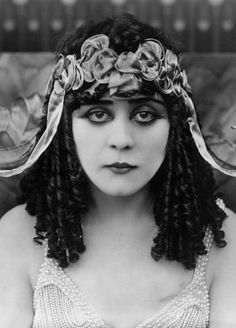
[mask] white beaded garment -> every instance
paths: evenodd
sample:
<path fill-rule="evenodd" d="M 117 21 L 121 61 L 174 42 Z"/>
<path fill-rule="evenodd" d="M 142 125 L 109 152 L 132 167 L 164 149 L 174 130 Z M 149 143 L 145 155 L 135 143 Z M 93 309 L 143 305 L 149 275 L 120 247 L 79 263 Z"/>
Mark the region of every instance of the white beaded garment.
<path fill-rule="evenodd" d="M 34 294 L 34 316 L 32 328 L 116 328 L 108 326 L 103 319 L 89 303 L 78 287 L 66 273 L 63 269 L 59 267 L 56 261 L 45 256 L 38 278 Z M 207 252 L 207 254 L 198 257 L 197 264 L 192 278 L 188 285 L 175 297 L 157 313 L 153 316 L 139 324 L 136 328 L 207 328 L 209 325 L 209 295 L 206 280 L 206 269 L 209 253 L 213 239 L 211 229 L 207 228 L 204 240 Z M 219 202 L 218 205 L 224 209 L 224 204 Z"/>

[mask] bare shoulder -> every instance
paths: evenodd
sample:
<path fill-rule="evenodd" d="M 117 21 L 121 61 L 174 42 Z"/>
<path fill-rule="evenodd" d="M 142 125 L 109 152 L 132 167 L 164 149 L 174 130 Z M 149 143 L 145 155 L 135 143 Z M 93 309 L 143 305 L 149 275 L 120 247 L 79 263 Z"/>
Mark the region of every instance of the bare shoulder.
<path fill-rule="evenodd" d="M 26 212 L 25 204 L 23 204 L 15 207 L 10 210 L 4 214 L 0 220 L 0 233 L 7 232 L 13 234 L 16 232 L 21 233 L 32 230 L 33 227 L 35 223 L 35 219 L 33 216 L 29 215 L 27 211 Z M 20 232 L 19 230 L 20 227 Z"/>
<path fill-rule="evenodd" d="M 6 213 L 0 220 L 0 255 L 2 263 L 7 263 L 11 258 L 12 264 L 13 262 L 16 268 L 19 263 L 19 267 L 23 268 L 22 262 L 24 261 L 25 267 L 24 265 L 25 270 L 29 267 L 31 259 L 35 250 L 37 250 L 36 244 L 33 242 L 33 238 L 35 235 L 35 231 L 34 227 L 36 222 L 36 218 L 28 213 L 25 208 L 25 205 L 20 205 L 15 207 Z"/>
<path fill-rule="evenodd" d="M 33 290 L 32 277 L 37 275 L 40 263 L 42 259 L 41 255 L 42 251 L 39 246 L 37 247 L 33 240 L 35 233 L 34 224 L 35 226 L 36 221 L 34 217 L 28 214 L 25 208 L 25 205 L 20 205 L 7 212 L 0 220 L 0 257 L 1 261 L 0 272 L 0 327 L 14 327 L 17 321 L 17 327 L 31 327 L 33 312 L 32 308 L 33 300 Z"/>
<path fill-rule="evenodd" d="M 227 244 L 225 247 L 216 249 L 216 262 L 217 266 L 216 275 L 217 276 L 225 275 L 227 271 L 236 274 L 236 260 L 235 262 L 236 254 L 236 215 L 233 211 L 228 208 L 225 208 L 225 212 L 227 215 L 227 217 L 223 223 L 222 230 L 224 231 L 225 235 L 225 240 Z"/>
<path fill-rule="evenodd" d="M 226 215 L 227 213 L 227 218 L 224 223 L 226 229 L 228 228 L 230 230 L 232 228 L 236 229 L 236 213 L 234 212 L 230 209 L 226 207 L 225 209 Z"/>
<path fill-rule="evenodd" d="M 37 271 L 41 263 L 43 255 L 43 251 L 42 247 L 34 242 L 33 239 L 35 236 L 35 230 L 36 218 L 32 216 L 26 211 L 25 204 L 15 207 L 6 213 L 0 220 L 0 253 L 1 263 L 5 262 L 5 267 L 13 265 L 15 270 L 19 269 L 19 270 L 27 272 L 30 276 L 32 281 L 35 280 L 33 276 Z"/>
<path fill-rule="evenodd" d="M 231 210 L 229 208 L 225 208 L 225 212 L 227 216 L 227 217 L 223 223 L 223 224 L 222 228 L 225 234 L 225 239 L 227 243 L 227 247 L 226 245 L 225 250 L 228 248 L 229 249 L 233 247 L 234 249 L 236 245 L 236 237 L 235 239 L 236 233 L 236 213 L 235 213 Z"/>
<path fill-rule="evenodd" d="M 25 205 L 20 205 L 15 207 L 6 213 L 0 220 L 0 250 L 3 249 L 6 254 L 10 253 L 13 257 L 18 251 L 22 251 L 23 249 L 27 250 L 29 244 L 32 240 L 35 233 L 34 231 L 35 219 L 33 216 L 29 215 L 25 208 Z"/>

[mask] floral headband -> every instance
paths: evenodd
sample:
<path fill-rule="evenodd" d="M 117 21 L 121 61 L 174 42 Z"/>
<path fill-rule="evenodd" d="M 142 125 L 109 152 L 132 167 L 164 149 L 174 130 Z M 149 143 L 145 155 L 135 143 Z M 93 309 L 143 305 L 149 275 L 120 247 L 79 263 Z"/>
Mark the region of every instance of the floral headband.
<path fill-rule="evenodd" d="M 213 158 L 208 151 L 199 127 L 194 106 L 190 97 L 191 89 L 188 83 L 185 71 L 180 68 L 179 62 L 177 57 L 171 50 L 167 49 L 157 39 L 146 39 L 138 48 L 136 52 L 124 52 L 118 55 L 113 49 L 109 48 L 109 37 L 103 34 L 99 34 L 91 37 L 85 40 L 81 48 L 81 54 L 78 60 L 75 54 L 66 56 L 60 55 L 57 63 L 53 69 L 46 90 L 46 95 L 49 99 L 47 115 L 47 125 L 45 130 L 41 137 L 35 145 L 29 157 L 23 165 L 10 169 L 0 170 L 0 176 L 10 176 L 18 174 L 33 165 L 50 144 L 56 132 L 62 113 L 65 94 L 70 90 L 77 91 L 83 86 L 85 82 L 91 83 L 86 90 L 92 95 L 98 85 L 107 84 L 110 96 L 126 98 L 135 96 L 140 91 L 143 81 L 153 81 L 158 92 L 160 93 L 182 98 L 188 111 L 188 121 L 190 130 L 196 145 L 203 158 L 215 168 L 228 175 L 236 176 L 236 170 L 221 167 Z"/>
<path fill-rule="evenodd" d="M 146 39 L 144 43 L 140 45 L 135 53 L 131 52 L 126 53 L 124 52 L 119 55 L 113 50 L 109 48 L 109 38 L 105 35 L 95 35 L 84 42 L 81 49 L 81 58 L 77 60 L 75 55 L 69 55 L 65 57 L 60 55 L 59 60 L 53 71 L 48 87 L 48 94 L 51 94 L 53 87 L 56 93 L 59 94 L 71 90 L 79 90 L 84 82 L 95 82 L 91 88 L 87 90 L 92 94 L 99 84 L 108 84 L 108 88 L 110 92 L 110 96 L 120 96 L 134 93 L 139 91 L 143 80 L 149 81 L 153 81 L 160 92 L 166 94 L 172 94 L 178 97 L 182 96 L 182 91 L 191 92 L 191 89 L 187 82 L 187 77 L 184 70 L 180 69 L 177 57 L 171 50 L 165 49 L 159 41 L 154 39 Z"/>

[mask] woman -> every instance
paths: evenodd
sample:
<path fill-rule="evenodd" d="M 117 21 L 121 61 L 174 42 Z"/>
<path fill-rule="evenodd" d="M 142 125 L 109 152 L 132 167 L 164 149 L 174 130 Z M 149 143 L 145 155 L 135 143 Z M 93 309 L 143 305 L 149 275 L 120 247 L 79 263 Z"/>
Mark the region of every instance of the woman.
<path fill-rule="evenodd" d="M 17 167 L 0 171 L 2 175 L 9 176 L 29 169 L 21 183 L 25 203 L 8 212 L 1 220 L 0 231 L 0 252 L 1 256 L 0 283 L 1 296 L 0 313 L 0 327 L 113 327 L 117 328 L 170 327 L 209 327 L 214 328 L 235 326 L 236 288 L 235 271 L 236 242 L 234 236 L 236 232 L 235 214 L 226 208 L 215 192 L 216 188 L 210 164 L 225 173 L 236 176 L 236 171 L 231 168 L 222 168 L 216 163 L 207 150 L 198 125 L 185 72 L 180 68 L 177 56 L 179 51 L 174 44 L 160 32 L 126 14 L 114 19 L 107 19 L 86 25 L 62 41 L 59 48 L 60 56 L 49 81 L 45 103 L 45 114 L 31 154 L 26 162 Z"/>

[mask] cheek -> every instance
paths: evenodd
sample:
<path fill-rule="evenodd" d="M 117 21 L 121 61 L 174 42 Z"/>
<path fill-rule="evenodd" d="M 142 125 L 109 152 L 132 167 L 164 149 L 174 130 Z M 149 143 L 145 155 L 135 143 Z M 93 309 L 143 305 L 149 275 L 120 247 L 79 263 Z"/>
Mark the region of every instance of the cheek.
<path fill-rule="evenodd" d="M 156 127 L 156 128 L 151 131 L 145 136 L 145 140 L 143 140 L 144 146 L 143 144 L 144 153 L 146 157 L 146 162 L 151 164 L 153 163 L 154 164 L 163 160 L 165 155 L 167 142 L 168 141 L 169 131 L 169 122 L 167 121 L 163 121 L 163 122 Z"/>
<path fill-rule="evenodd" d="M 86 129 L 86 124 L 84 124 L 77 119 L 73 121 L 73 134 L 76 145 L 79 149 L 83 146 L 89 143 L 90 138 L 89 137 L 89 132 L 87 128 Z"/>
<path fill-rule="evenodd" d="M 83 159 L 84 153 L 86 149 L 90 149 L 89 141 L 90 139 L 88 135 L 88 131 L 89 130 L 85 129 L 84 124 L 82 124 L 78 121 L 80 120 L 74 120 L 73 123 L 73 135 L 77 151 L 80 161 Z"/>
<path fill-rule="evenodd" d="M 94 158 L 97 158 L 97 156 L 100 151 L 102 143 L 103 142 L 99 136 L 97 132 L 95 132 L 91 129 L 89 129 L 89 127 L 86 123 L 82 122 L 79 122 L 79 120 L 76 120 L 73 124 L 73 134 L 77 150 L 78 156 L 82 165 L 86 163 L 86 167 L 91 160 L 92 162 Z"/>
<path fill-rule="evenodd" d="M 169 132 L 169 123 L 167 120 L 167 122 L 157 129 L 150 134 L 147 142 L 147 138 L 146 140 L 146 147 L 142 148 L 144 149 L 144 156 L 146 157 L 143 157 L 144 161 L 145 173 L 149 180 L 150 179 L 156 174 L 160 167 L 165 157 L 166 152 L 166 148 L 168 140 Z"/>

